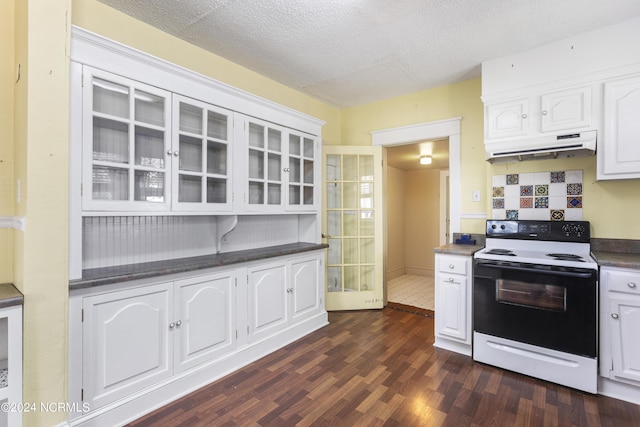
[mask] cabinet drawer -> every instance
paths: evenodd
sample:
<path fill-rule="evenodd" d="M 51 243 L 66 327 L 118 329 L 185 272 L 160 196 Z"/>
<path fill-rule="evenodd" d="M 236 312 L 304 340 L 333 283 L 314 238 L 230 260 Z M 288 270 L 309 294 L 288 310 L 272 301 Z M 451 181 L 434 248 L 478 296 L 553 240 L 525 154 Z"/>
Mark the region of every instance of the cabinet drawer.
<path fill-rule="evenodd" d="M 633 271 L 625 271 L 603 270 L 602 275 L 602 283 L 606 285 L 609 291 L 630 293 L 640 295 L 640 271 L 635 272 Z"/>
<path fill-rule="evenodd" d="M 468 259 L 464 257 L 448 256 L 438 256 L 438 263 L 437 267 L 438 271 L 445 273 L 451 273 L 456 274 L 467 275 L 468 271 Z"/>

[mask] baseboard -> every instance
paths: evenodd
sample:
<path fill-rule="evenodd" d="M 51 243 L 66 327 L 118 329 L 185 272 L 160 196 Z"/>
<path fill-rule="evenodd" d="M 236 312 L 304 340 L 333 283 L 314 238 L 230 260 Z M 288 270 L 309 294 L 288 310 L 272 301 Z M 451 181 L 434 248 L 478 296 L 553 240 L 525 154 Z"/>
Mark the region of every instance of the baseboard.
<path fill-rule="evenodd" d="M 231 373 L 327 325 L 328 321 L 328 313 L 324 311 L 314 316 L 288 328 L 275 335 L 243 347 L 221 358 L 194 368 L 174 376 L 153 386 L 76 418 L 68 421 L 64 426 L 103 427 L 121 426 L 137 419 L 179 398 L 218 380 Z"/>
<path fill-rule="evenodd" d="M 608 378 L 600 377 L 598 379 L 598 394 L 629 402 L 640 406 L 640 387 L 612 380 Z"/>
<path fill-rule="evenodd" d="M 402 268 L 395 269 L 390 271 L 387 271 L 386 276 L 387 281 L 400 277 L 405 274 L 405 270 L 403 266 Z"/>
<path fill-rule="evenodd" d="M 434 277 L 435 272 L 431 269 L 417 268 L 405 267 L 405 274 L 412 275 L 430 277 Z"/>

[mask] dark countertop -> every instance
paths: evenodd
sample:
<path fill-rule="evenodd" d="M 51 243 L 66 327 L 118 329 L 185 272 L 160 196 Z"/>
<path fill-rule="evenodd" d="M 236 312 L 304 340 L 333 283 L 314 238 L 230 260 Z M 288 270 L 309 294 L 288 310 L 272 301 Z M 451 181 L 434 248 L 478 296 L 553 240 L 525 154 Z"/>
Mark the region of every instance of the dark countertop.
<path fill-rule="evenodd" d="M 211 255 L 127 265 L 83 270 L 83 278 L 69 281 L 69 289 L 73 290 L 160 276 L 225 266 L 247 262 L 323 249 L 327 248 L 328 244 L 320 244 L 299 242 L 297 243 Z"/>
<path fill-rule="evenodd" d="M 607 266 L 623 268 L 640 269 L 640 240 L 620 239 L 607 239 L 591 238 L 591 251 L 599 266 Z"/>
<path fill-rule="evenodd" d="M 22 293 L 16 289 L 14 285 L 10 283 L 0 284 L 0 308 L 5 308 L 17 305 L 22 305 L 24 302 L 24 298 Z"/>

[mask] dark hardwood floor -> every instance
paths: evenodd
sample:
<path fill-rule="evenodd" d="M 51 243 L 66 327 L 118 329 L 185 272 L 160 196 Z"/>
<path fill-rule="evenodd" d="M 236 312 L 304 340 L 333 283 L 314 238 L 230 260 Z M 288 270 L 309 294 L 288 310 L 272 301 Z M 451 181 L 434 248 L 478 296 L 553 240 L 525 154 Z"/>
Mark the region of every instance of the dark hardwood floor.
<path fill-rule="evenodd" d="M 375 311 L 333 312 L 329 315 L 330 325 L 214 383 L 168 405 L 130 424 L 136 427 L 153 426 L 341 426 L 640 426 L 640 406 L 601 396 L 596 396 L 478 363 L 467 357 L 433 347 L 433 317 L 430 312 L 417 314 L 398 306 Z"/>

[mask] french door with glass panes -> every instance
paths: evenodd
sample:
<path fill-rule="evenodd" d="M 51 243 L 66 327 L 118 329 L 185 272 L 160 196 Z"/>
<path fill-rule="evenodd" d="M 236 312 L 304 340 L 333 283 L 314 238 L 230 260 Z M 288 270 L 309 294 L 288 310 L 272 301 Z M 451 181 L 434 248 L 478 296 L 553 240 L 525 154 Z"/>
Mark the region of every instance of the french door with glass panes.
<path fill-rule="evenodd" d="M 326 310 L 345 310 L 382 308 L 384 303 L 383 283 L 382 178 L 382 147 L 326 146 L 323 149 L 324 202 L 323 235 L 329 245 L 326 267 Z"/>
<path fill-rule="evenodd" d="M 82 203 L 85 210 L 153 211 L 169 209 L 170 203 L 170 156 L 166 153 L 171 149 L 170 120 L 170 93 L 147 85 L 114 75 L 85 67 L 83 76 L 84 86 L 83 91 L 84 115 L 83 137 L 84 145 Z"/>

